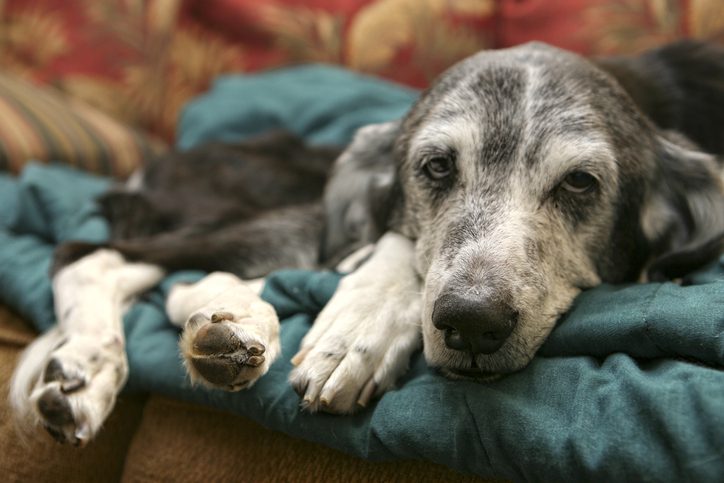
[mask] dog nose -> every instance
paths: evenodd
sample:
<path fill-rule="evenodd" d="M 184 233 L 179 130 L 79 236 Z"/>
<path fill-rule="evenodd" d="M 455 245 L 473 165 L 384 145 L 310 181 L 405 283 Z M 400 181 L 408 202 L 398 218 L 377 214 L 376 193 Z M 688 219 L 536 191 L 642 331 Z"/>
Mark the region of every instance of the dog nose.
<path fill-rule="evenodd" d="M 444 332 L 445 343 L 450 349 L 470 351 L 474 354 L 491 354 L 499 349 L 516 326 L 518 315 L 508 304 L 488 298 L 477 299 L 467 298 L 452 294 L 444 294 L 437 299 L 434 305 L 432 317 L 433 323 L 436 328 Z"/>

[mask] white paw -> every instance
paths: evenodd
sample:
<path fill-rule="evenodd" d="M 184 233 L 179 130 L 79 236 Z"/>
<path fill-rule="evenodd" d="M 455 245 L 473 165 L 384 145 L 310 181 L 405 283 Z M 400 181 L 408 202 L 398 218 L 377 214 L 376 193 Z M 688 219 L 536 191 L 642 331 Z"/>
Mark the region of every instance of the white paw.
<path fill-rule="evenodd" d="M 193 383 L 200 383 L 208 387 L 234 391 L 251 387 L 259 378 L 263 376 L 280 353 L 279 322 L 273 307 L 262 300 L 258 296 L 242 283 L 238 283 L 220 293 L 190 316 L 187 321 L 179 343 L 187 371 Z M 203 280 L 195 286 L 184 287 L 183 290 L 204 289 Z"/>
<path fill-rule="evenodd" d="M 16 368 L 12 383 L 10 400 L 16 414 L 27 425 L 22 429 L 28 429 L 33 424 L 41 424 L 59 442 L 82 446 L 94 437 L 113 408 L 116 396 L 125 383 L 129 371 L 125 352 L 121 318 L 124 306 L 137 294 L 151 287 L 161 279 L 163 272 L 160 268 L 145 264 L 125 262 L 119 254 L 111 250 L 103 249 L 93 252 L 59 270 L 53 278 L 55 312 L 59 319 L 58 325 L 36 340 L 26 350 Z M 63 249 L 72 251 L 77 245 L 66 245 Z"/>
<path fill-rule="evenodd" d="M 297 366 L 290 375 L 290 382 L 302 399 L 302 407 L 313 412 L 320 410 L 340 414 L 348 414 L 366 406 L 372 398 L 380 395 L 392 387 L 399 376 L 406 371 L 411 354 L 421 346 L 419 285 L 415 278 L 403 276 L 381 284 L 379 275 L 363 270 L 343 279 L 336 293 L 318 317 L 313 326 L 303 340 L 299 352 L 291 361 Z"/>
<path fill-rule="evenodd" d="M 91 337 L 80 335 L 70 337 L 48 355 L 46 364 L 34 384 L 29 397 L 30 410 L 34 420 L 42 425 L 57 441 L 78 446 L 83 446 L 94 437 L 113 408 L 117 394 L 125 383 L 128 372 L 128 367 L 122 340 L 113 334 L 102 336 L 95 335 Z"/>

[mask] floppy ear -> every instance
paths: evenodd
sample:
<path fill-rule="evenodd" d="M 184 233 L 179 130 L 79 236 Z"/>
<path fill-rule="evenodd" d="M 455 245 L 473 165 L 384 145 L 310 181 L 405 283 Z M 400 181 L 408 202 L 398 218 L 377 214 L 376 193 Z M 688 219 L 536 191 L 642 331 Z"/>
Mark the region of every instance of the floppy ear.
<path fill-rule="evenodd" d="M 394 158 L 394 144 L 400 129 L 401 121 L 393 121 L 385 123 L 369 125 L 358 129 L 351 143 L 336 161 L 325 189 L 324 202 L 326 224 L 322 244 L 320 248 L 320 262 L 327 264 L 334 264 L 355 249 L 375 241 L 385 231 L 396 201 L 396 166 Z"/>
<path fill-rule="evenodd" d="M 724 247 L 724 186 L 720 162 L 714 156 L 688 148 L 661 137 L 657 171 L 641 216 L 643 232 L 648 241 L 653 259 L 648 268 L 648 280 L 659 281 L 681 277 L 715 259 L 721 254 Z"/>

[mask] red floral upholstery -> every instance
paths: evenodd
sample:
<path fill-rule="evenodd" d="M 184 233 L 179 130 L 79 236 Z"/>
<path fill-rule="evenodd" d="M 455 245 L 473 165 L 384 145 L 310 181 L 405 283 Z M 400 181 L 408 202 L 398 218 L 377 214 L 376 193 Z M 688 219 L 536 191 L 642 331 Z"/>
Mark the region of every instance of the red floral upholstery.
<path fill-rule="evenodd" d="M 331 62 L 421 88 L 452 63 L 480 49 L 508 46 L 531 40 L 541 40 L 586 54 L 634 52 L 684 36 L 724 40 L 724 3 L 720 0 L 87 0 L 0 0 L 0 68 L 43 82 L 52 84 L 74 97 L 89 102 L 121 120 L 171 139 L 180 109 L 190 97 L 206 89 L 213 78 L 224 72 L 251 71 L 297 62 Z"/>

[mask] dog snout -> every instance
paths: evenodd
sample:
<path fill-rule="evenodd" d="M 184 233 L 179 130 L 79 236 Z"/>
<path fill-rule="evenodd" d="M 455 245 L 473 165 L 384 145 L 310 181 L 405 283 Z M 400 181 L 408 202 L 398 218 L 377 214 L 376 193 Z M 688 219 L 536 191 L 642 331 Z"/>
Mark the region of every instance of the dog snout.
<path fill-rule="evenodd" d="M 518 316 L 517 312 L 507 304 L 493 298 L 479 298 L 465 297 L 448 293 L 439 297 L 434 304 L 432 318 L 434 326 L 439 330 L 443 331 L 445 343 L 450 349 L 462 351 L 469 351 L 475 354 L 490 354 L 498 350 L 515 328 Z"/>

